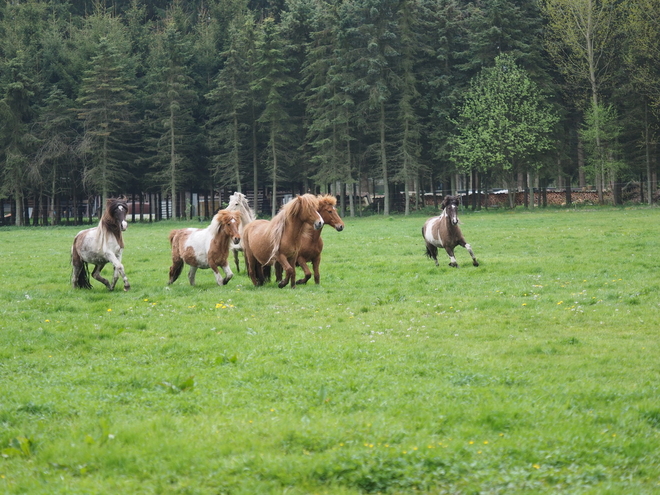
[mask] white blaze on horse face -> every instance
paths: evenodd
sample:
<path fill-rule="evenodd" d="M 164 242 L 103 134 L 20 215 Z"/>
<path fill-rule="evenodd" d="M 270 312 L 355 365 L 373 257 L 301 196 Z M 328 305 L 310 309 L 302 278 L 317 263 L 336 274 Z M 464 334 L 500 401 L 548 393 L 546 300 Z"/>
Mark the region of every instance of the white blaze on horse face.
<path fill-rule="evenodd" d="M 458 223 L 457 209 L 456 205 L 452 204 L 449 204 L 445 209 L 452 225 L 457 225 Z"/>
<path fill-rule="evenodd" d="M 122 231 L 123 231 L 127 230 L 127 226 L 128 226 L 127 222 L 124 218 L 120 223 L 120 227 Z M 124 211 L 124 207 L 119 205 L 118 210 L 122 212 Z"/>
<path fill-rule="evenodd" d="M 323 227 L 324 223 L 324 222 L 319 212 L 318 211 L 316 212 L 319 219 L 318 221 L 314 223 L 314 228 L 315 230 L 319 230 Z"/>

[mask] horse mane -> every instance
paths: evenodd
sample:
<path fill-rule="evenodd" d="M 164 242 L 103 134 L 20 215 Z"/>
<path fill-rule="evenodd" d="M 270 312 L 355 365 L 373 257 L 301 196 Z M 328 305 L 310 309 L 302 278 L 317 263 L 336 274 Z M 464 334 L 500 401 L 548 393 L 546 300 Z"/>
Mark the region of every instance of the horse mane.
<path fill-rule="evenodd" d="M 219 210 L 213 218 L 212 225 L 217 225 L 217 230 L 219 231 L 222 225 L 229 223 L 232 219 L 239 223 L 241 219 L 241 215 L 239 211 L 232 211 L 228 209 Z"/>
<path fill-rule="evenodd" d="M 337 203 L 337 200 L 335 196 L 327 194 L 319 196 L 318 195 L 319 206 L 322 205 L 329 205 L 334 207 Z"/>
<path fill-rule="evenodd" d="M 268 238 L 273 248 L 269 261 L 274 258 L 279 248 L 284 231 L 289 219 L 303 214 L 312 216 L 314 212 L 318 210 L 318 204 L 319 200 L 313 194 L 304 194 L 283 205 L 280 210 L 270 222 L 268 234 Z"/>
<path fill-rule="evenodd" d="M 115 236 L 119 245 L 123 249 L 124 247 L 123 238 L 121 228 L 115 220 L 114 215 L 115 212 L 118 207 L 123 206 L 128 213 L 128 203 L 122 198 L 108 198 L 106 202 L 106 207 L 99 223 L 99 227 L 102 232 L 101 238 L 104 242 L 106 232 L 109 232 Z"/>
<path fill-rule="evenodd" d="M 245 195 L 239 192 L 235 192 L 230 196 L 228 205 L 226 209 L 232 211 L 239 211 L 241 214 L 241 225 L 244 226 L 256 219 L 255 215 L 249 205 L 249 201 Z"/>

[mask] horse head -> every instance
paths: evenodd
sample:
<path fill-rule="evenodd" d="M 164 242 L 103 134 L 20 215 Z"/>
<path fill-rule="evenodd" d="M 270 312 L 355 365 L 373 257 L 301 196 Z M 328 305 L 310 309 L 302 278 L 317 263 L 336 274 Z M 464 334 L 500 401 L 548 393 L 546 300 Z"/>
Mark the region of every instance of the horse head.
<path fill-rule="evenodd" d="M 232 240 L 234 244 L 238 244 L 240 241 L 239 225 L 240 226 L 240 211 L 219 210 L 214 219 L 219 223 L 218 233 L 223 232 Z"/>
<path fill-rule="evenodd" d="M 337 212 L 336 207 L 336 201 L 337 203 L 336 197 L 329 195 L 318 196 L 319 203 L 319 207 L 318 211 L 324 223 L 333 227 L 338 231 L 342 231 L 344 228 L 344 224 Z"/>
<path fill-rule="evenodd" d="M 449 220 L 451 224 L 455 226 L 459 223 L 458 216 L 458 207 L 460 203 L 460 199 L 456 196 L 446 196 L 442 203 L 442 207 Z"/>
<path fill-rule="evenodd" d="M 128 205 L 125 199 L 123 198 L 109 198 L 106 203 L 106 209 L 103 215 L 102 219 L 104 223 L 117 225 L 121 231 L 125 231 L 128 225 L 126 221 L 126 217 L 128 213 Z"/>
<path fill-rule="evenodd" d="M 324 226 L 324 221 L 319 212 L 319 201 L 316 196 L 309 194 L 305 194 L 297 197 L 284 207 L 288 209 L 287 207 L 291 208 L 290 213 L 298 217 L 300 221 L 313 225 L 315 230 L 319 230 Z"/>

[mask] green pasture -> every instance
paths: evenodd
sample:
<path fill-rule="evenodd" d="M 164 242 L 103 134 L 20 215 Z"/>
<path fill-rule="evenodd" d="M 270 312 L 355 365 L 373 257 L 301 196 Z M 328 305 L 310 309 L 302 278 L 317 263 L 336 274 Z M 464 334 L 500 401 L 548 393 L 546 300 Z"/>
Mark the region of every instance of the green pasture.
<path fill-rule="evenodd" d="M 70 286 L 70 247 L 77 228 L 0 228 L 0 494 L 356 494 L 361 493 L 542 494 L 660 494 L 660 262 L 660 209 L 633 209 L 461 212 L 462 229 L 482 265 L 473 268 L 466 250 L 457 247 L 458 269 L 451 268 L 443 251 L 439 268 L 425 256 L 421 229 L 425 216 L 348 218 L 343 233 L 325 228 L 321 284 L 278 289 L 274 283 L 254 289 L 243 270 L 226 287 L 218 287 L 210 271 L 198 271 L 196 288 L 189 286 L 185 275 L 168 288 L 169 230 L 187 223 L 131 224 L 125 235 L 124 265 L 133 290 L 109 292 L 93 279 L 94 289 L 74 291 Z"/>

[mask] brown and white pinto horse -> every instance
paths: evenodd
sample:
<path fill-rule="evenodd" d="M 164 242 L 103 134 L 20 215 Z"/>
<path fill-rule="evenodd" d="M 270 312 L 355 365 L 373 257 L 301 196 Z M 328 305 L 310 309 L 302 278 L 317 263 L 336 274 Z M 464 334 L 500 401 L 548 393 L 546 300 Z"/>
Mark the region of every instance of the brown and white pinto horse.
<path fill-rule="evenodd" d="M 286 278 L 277 285 L 282 288 L 291 283 L 291 287 L 295 289 L 295 265 L 302 242 L 302 236 L 306 224 L 312 225 L 314 229 L 319 230 L 323 225 L 323 220 L 318 212 L 318 199 L 310 193 L 297 197 L 282 207 L 279 213 L 270 220 L 256 220 L 246 226 L 243 235 L 243 243 L 245 260 L 250 278 L 255 286 L 263 285 L 265 280 L 264 267 L 269 267 L 276 262 L 280 263 L 286 274 Z"/>
<path fill-rule="evenodd" d="M 311 261 L 314 275 L 314 280 L 316 284 L 320 284 L 320 278 L 319 267 L 324 244 L 321 237 L 322 229 L 316 230 L 309 225 L 305 225 L 302 236 L 302 241 L 297 260 L 297 265 L 301 267 L 305 275 L 302 279 L 296 281 L 296 284 L 306 284 L 312 275 L 307 263 Z M 336 197 L 329 195 L 323 195 L 317 197 L 319 201 L 318 211 L 325 225 L 329 225 L 340 232 L 344 229 L 344 224 L 336 209 Z M 276 265 L 276 278 L 278 282 L 282 279 L 282 269 L 278 262 Z"/>
<path fill-rule="evenodd" d="M 204 269 L 209 268 L 213 271 L 218 285 L 226 285 L 233 276 L 228 263 L 229 247 L 230 239 L 236 245 L 240 240 L 239 228 L 240 222 L 240 213 L 236 211 L 220 210 L 215 215 L 210 225 L 205 229 L 192 228 L 180 229 L 171 231 L 169 238 L 172 249 L 172 265 L 169 271 L 169 284 L 174 283 L 182 272 L 184 263 L 190 265 L 188 277 L 190 285 L 195 285 L 195 275 L 198 268 Z M 220 274 L 218 267 L 223 269 L 225 277 Z"/>
<path fill-rule="evenodd" d="M 443 212 L 440 216 L 434 217 L 427 220 L 422 229 L 422 233 L 426 243 L 426 255 L 430 258 L 434 259 L 437 267 L 439 264 L 437 259 L 438 247 L 443 247 L 450 258 L 449 266 L 454 267 L 459 267 L 454 256 L 454 248 L 459 245 L 465 247 L 471 256 L 473 261 L 473 266 L 480 266 L 470 245 L 466 242 L 458 225 L 459 222 L 457 212 L 460 201 L 458 197 L 454 196 L 446 196 L 442 203 Z"/>
<path fill-rule="evenodd" d="M 226 209 L 230 211 L 236 211 L 240 212 L 240 220 L 239 232 L 242 236 L 244 227 L 256 219 L 256 217 L 249 205 L 247 197 L 240 192 L 235 192 L 230 196 L 228 205 Z M 230 248 L 234 255 L 234 259 L 236 266 L 237 272 L 240 272 L 239 259 L 238 253 L 243 251 L 243 247 L 241 241 L 237 244 L 231 244 Z"/>
<path fill-rule="evenodd" d="M 71 257 L 73 269 L 72 278 L 72 284 L 74 288 L 83 288 L 88 289 L 92 288 L 89 277 L 89 273 L 87 263 L 95 265 L 92 276 L 97 280 L 104 284 L 110 291 L 114 290 L 117 280 L 121 275 L 124 285 L 124 291 L 128 291 L 130 286 L 121 261 L 124 247 L 122 232 L 127 229 L 126 216 L 128 212 L 128 205 L 124 198 L 109 198 L 106 203 L 106 208 L 97 227 L 80 231 L 75 237 L 72 248 Z M 112 263 L 114 270 L 112 282 L 101 276 L 100 272 L 107 263 Z"/>

